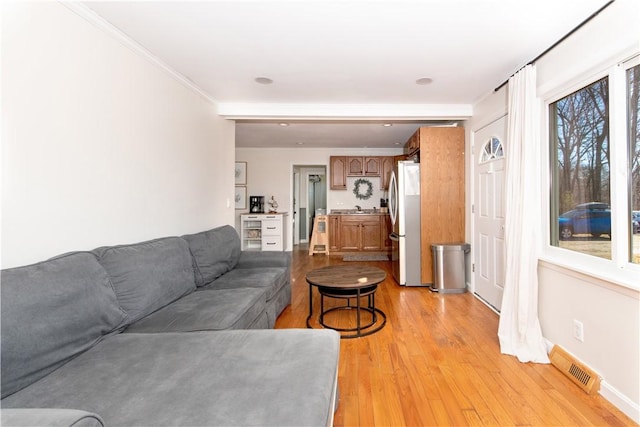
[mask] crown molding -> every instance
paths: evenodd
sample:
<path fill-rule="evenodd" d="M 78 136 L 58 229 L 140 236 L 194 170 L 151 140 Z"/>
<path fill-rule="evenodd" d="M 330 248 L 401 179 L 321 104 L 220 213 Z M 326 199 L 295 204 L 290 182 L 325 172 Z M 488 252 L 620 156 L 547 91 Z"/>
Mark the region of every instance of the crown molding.
<path fill-rule="evenodd" d="M 219 103 L 187 77 L 180 73 L 164 62 L 133 39 L 82 3 L 78 1 L 60 1 L 61 4 L 102 31 L 114 38 L 125 46 L 144 59 L 158 67 L 173 78 L 211 103 L 216 105 Z"/>

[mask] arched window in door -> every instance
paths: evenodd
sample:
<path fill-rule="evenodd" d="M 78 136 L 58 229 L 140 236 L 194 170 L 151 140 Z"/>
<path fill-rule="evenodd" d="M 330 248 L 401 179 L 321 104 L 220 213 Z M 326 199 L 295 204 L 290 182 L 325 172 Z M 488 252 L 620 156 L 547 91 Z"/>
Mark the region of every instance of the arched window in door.
<path fill-rule="evenodd" d="M 484 145 L 482 149 L 480 161 L 481 164 L 489 162 L 494 160 L 498 160 L 504 158 L 504 152 L 503 145 L 499 138 L 495 137 L 491 137 Z"/>

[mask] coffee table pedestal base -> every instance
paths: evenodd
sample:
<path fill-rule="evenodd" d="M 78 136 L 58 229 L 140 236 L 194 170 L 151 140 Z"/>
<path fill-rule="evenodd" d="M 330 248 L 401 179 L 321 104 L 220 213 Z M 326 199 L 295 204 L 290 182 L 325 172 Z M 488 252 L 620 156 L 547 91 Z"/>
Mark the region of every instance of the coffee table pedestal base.
<path fill-rule="evenodd" d="M 374 285 L 369 287 L 360 289 L 337 289 L 329 287 L 318 287 L 320 295 L 320 314 L 318 320 L 319 324 L 326 328 L 332 329 L 340 332 L 343 339 L 364 337 L 379 331 L 386 325 L 386 314 L 381 310 L 375 307 L 375 292 L 378 285 Z M 351 328 L 344 328 L 332 326 L 325 322 L 325 315 L 338 310 L 355 310 L 356 314 L 356 326 Z M 347 300 L 346 305 L 324 309 L 324 297 Z M 308 328 L 312 328 L 311 324 L 312 312 L 312 286 L 309 286 L 309 315 L 306 322 Z M 366 324 L 362 324 L 362 311 L 368 312 L 371 317 L 371 321 Z M 361 298 L 367 297 L 367 306 L 361 307 Z M 356 299 L 356 305 L 352 306 L 350 302 L 351 298 Z M 383 322 L 378 322 L 380 317 Z"/>

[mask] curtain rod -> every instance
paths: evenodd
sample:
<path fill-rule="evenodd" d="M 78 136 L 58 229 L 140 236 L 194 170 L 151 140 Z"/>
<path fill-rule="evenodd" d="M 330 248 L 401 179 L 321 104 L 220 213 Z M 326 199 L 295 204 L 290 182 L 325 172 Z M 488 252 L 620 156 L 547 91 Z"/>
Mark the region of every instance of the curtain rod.
<path fill-rule="evenodd" d="M 533 64 L 569 37 L 598 15 L 599 14 L 613 3 L 616 0 L 611 0 L 587 18 L 577 26 L 564 36 L 540 54 L 526 64 L 523 68 L 529 65 Z M 509 79 L 508 79 L 493 90 L 496 92 L 506 85 Z M 515 73 L 510 76 L 511 78 Z"/>

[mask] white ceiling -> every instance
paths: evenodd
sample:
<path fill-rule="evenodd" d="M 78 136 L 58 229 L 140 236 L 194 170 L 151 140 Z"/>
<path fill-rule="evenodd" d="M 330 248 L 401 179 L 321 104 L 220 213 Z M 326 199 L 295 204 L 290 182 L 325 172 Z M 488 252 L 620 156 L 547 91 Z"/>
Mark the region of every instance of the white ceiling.
<path fill-rule="evenodd" d="M 603 5 L 605 0 L 240 0 L 213 1 L 124 1 L 88 2 L 84 4 L 138 43 L 169 67 L 184 76 L 219 104 L 221 114 L 238 120 L 236 142 L 238 147 L 396 147 L 395 143 L 405 141 L 418 126 L 434 121 L 448 123 L 469 117 L 474 103 L 493 90 L 518 69 L 554 43 Z M 274 83 L 266 85 L 255 83 L 255 77 L 269 77 Z M 417 85 L 416 80 L 425 76 L 434 80 L 430 85 Z M 383 128 L 381 122 L 393 122 L 394 126 Z M 288 127 L 278 126 L 281 121 L 291 123 Z"/>

